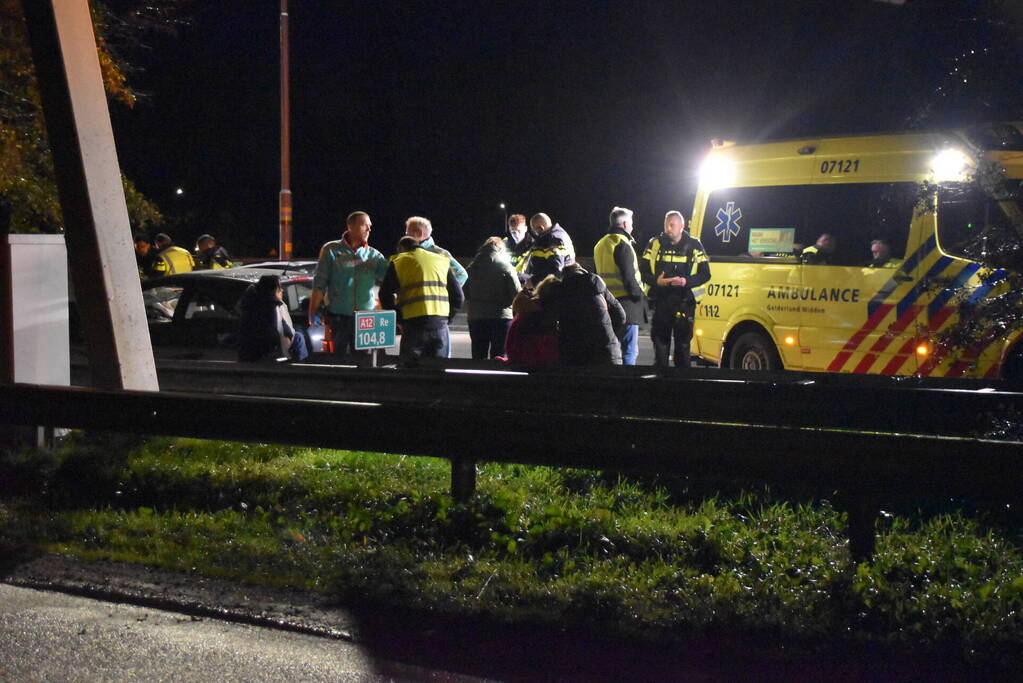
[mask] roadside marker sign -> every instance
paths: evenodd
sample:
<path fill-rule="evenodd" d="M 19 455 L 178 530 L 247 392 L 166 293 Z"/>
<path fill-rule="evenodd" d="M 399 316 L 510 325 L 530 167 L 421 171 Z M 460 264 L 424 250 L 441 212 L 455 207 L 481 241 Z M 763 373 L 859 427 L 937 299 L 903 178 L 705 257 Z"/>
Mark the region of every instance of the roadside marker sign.
<path fill-rule="evenodd" d="M 395 346 L 396 311 L 369 311 L 355 313 L 355 350 L 387 348 Z"/>

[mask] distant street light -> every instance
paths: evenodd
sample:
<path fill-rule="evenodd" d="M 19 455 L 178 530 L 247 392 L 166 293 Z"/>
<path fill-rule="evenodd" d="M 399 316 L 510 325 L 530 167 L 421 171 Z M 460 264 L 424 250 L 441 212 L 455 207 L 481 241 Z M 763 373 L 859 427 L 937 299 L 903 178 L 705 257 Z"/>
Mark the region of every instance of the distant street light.
<path fill-rule="evenodd" d="M 502 233 L 507 227 L 508 216 L 507 211 L 506 204 L 502 202 L 499 206 L 503 213 Z"/>
<path fill-rule="evenodd" d="M 177 188 L 176 187 L 175 194 L 178 196 L 180 196 L 184 194 L 184 192 L 183 188 L 179 188 L 181 187 Z"/>

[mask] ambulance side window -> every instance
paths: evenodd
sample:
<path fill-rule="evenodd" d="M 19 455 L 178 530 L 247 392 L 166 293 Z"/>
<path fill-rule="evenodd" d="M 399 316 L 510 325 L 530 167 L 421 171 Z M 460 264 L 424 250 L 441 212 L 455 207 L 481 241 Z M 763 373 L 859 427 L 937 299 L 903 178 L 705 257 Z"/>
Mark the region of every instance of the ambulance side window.
<path fill-rule="evenodd" d="M 700 238 L 710 257 L 749 257 L 750 229 L 795 228 L 798 235 L 807 192 L 807 186 L 779 186 L 777 187 L 729 188 L 714 191 L 708 198 Z M 755 257 L 764 254 L 751 254 Z"/>
<path fill-rule="evenodd" d="M 850 184 L 813 185 L 807 203 L 806 221 L 803 232 L 797 232 L 797 240 L 801 239 L 805 245 L 813 244 L 822 233 L 831 233 L 836 239 L 836 249 L 830 261 L 833 265 L 862 266 L 871 262 L 870 242 L 877 239 L 884 240 L 891 248 L 891 256 L 901 260 L 904 256 L 916 198 L 916 185 L 912 183 L 850 183 Z"/>

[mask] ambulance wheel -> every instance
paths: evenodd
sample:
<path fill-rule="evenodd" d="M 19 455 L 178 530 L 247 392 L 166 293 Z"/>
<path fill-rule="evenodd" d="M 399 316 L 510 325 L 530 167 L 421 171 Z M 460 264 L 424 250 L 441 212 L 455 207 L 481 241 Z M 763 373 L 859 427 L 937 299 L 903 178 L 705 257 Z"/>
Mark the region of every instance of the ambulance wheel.
<path fill-rule="evenodd" d="M 746 332 L 739 337 L 732 347 L 729 360 L 729 367 L 734 369 L 762 371 L 767 370 L 782 370 L 781 360 L 771 340 L 759 332 Z"/>

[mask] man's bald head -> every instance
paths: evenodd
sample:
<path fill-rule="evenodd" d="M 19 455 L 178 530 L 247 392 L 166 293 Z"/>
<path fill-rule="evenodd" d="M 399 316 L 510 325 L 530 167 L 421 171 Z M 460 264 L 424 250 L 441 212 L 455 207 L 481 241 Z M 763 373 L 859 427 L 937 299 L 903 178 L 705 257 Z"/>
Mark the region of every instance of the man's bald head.
<path fill-rule="evenodd" d="M 553 224 L 549 216 L 544 213 L 537 213 L 530 218 L 530 225 L 534 232 L 540 234 L 550 230 Z"/>

